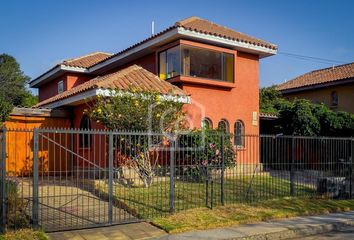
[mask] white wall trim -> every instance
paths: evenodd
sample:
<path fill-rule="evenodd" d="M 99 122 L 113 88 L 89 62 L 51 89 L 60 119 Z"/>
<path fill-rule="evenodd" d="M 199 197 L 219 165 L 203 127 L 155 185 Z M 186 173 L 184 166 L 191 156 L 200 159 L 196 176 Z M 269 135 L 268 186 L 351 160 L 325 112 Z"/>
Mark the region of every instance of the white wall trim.
<path fill-rule="evenodd" d="M 184 29 L 183 27 L 178 27 L 178 33 L 181 35 L 194 38 L 201 39 L 211 42 L 219 43 L 225 45 L 231 46 L 236 48 L 247 49 L 259 53 L 257 54 L 268 56 L 273 55 L 277 53 L 277 50 L 272 49 L 265 47 L 260 46 L 256 46 L 256 45 L 238 41 L 233 40 L 224 38 L 222 37 L 212 35 Z"/>
<path fill-rule="evenodd" d="M 188 96 L 177 96 L 169 95 L 163 94 L 165 95 L 161 95 L 161 100 L 164 101 L 173 101 L 177 102 L 186 103 L 186 104 L 190 103 L 190 97 Z M 97 89 L 97 95 L 108 97 L 117 94 L 121 95 L 128 94 L 135 94 L 130 92 L 125 91 L 121 91 L 117 92 L 116 90 L 104 89 Z"/>
<path fill-rule="evenodd" d="M 96 96 L 101 96 L 108 97 L 113 95 L 116 94 L 116 90 L 104 89 L 94 89 L 69 97 L 65 99 L 59 100 L 52 103 L 49 103 L 41 106 L 41 108 L 49 108 L 51 109 L 60 107 L 66 105 L 73 105 L 91 100 L 93 98 Z M 188 104 L 190 103 L 190 97 L 188 96 L 178 96 L 166 95 L 162 95 L 161 99 L 163 100 L 170 101 L 174 101 L 183 103 Z M 119 94 L 133 94 L 125 91 L 119 91 L 118 95 Z"/>
<path fill-rule="evenodd" d="M 258 54 L 262 57 L 270 56 L 276 54 L 278 50 L 276 50 L 239 41 L 232 40 L 221 37 L 189 30 L 187 30 L 182 27 L 178 27 L 170 30 L 137 46 L 130 49 L 107 60 L 100 63 L 89 68 L 74 67 L 68 66 L 61 64 L 56 67 L 30 83 L 30 88 L 37 84 L 52 76 L 60 71 L 65 71 L 81 73 L 91 73 L 117 61 L 121 60 L 133 54 L 158 44 L 175 36 L 183 36 L 187 37 L 206 41 L 220 44 L 242 50 L 248 52 Z"/>
<path fill-rule="evenodd" d="M 169 31 L 148 41 L 135 47 L 131 48 L 131 49 L 120 54 L 110 59 L 96 65 L 88 69 L 91 72 L 95 71 L 112 63 L 120 60 L 126 57 L 135 53 L 143 50 L 170 38 L 177 34 L 179 30 L 175 29 L 173 29 Z"/>
<path fill-rule="evenodd" d="M 41 108 L 51 108 L 51 109 L 60 107 L 66 105 L 70 105 L 84 101 L 88 101 L 89 100 L 95 96 L 97 96 L 97 89 L 94 89 L 87 91 L 67 98 L 50 103 L 46 104 L 41 106 Z"/>
<path fill-rule="evenodd" d="M 75 67 L 67 66 L 62 64 L 57 66 L 48 72 L 41 76 L 35 79 L 29 83 L 29 86 L 32 87 L 37 84 L 54 75 L 60 71 L 66 71 L 73 72 L 84 73 L 89 72 L 88 69 L 79 67 Z"/>

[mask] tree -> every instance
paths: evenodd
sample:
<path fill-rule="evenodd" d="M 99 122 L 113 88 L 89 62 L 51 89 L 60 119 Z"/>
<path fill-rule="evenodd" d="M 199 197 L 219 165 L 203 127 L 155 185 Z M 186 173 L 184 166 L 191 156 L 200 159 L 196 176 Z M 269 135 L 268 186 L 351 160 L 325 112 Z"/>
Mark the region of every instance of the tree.
<path fill-rule="evenodd" d="M 276 105 L 281 103 L 283 100 L 283 99 L 280 92 L 277 90 L 275 86 L 270 86 L 272 87 L 262 88 L 260 90 L 260 112 L 267 113 L 278 114 L 278 110 L 276 106 Z"/>
<path fill-rule="evenodd" d="M 176 97 L 169 95 L 162 96 L 159 92 L 139 91 L 133 88 L 132 88 L 128 91 L 111 91 L 110 97 L 98 97 L 94 105 L 89 108 L 87 112 L 91 118 L 103 124 L 109 129 L 113 130 L 146 131 L 158 132 L 167 131 L 171 131 L 183 127 L 185 115 L 182 108 L 184 104 L 182 102 L 176 101 Z"/>
<path fill-rule="evenodd" d="M 159 92 L 140 91 L 132 88 L 128 91 L 111 90 L 109 97 L 98 97 L 95 103 L 90 108 L 86 110 L 87 114 L 94 120 L 102 124 L 110 130 L 140 131 L 158 133 L 165 131 L 172 132 L 180 128 L 185 127 L 184 119 L 185 115 L 183 109 L 183 103 L 176 101 L 176 97 L 169 94 L 162 96 Z M 155 172 L 154 166 L 158 164 L 159 152 L 151 146 L 151 140 L 156 145 L 163 145 L 165 141 L 160 137 L 155 135 L 152 137 L 146 134 L 130 137 L 119 135 L 115 135 L 115 146 L 119 146 L 121 154 L 124 154 L 128 160 L 128 164 L 133 167 L 146 187 L 149 187 L 152 183 Z"/>
<path fill-rule="evenodd" d="M 314 116 L 313 111 L 313 105 L 308 100 L 300 99 L 296 99 L 293 103 L 288 102 L 284 102 L 284 104 L 280 107 L 279 114 L 280 124 L 284 134 L 289 135 L 314 136 L 319 134 L 321 126 L 319 120 Z"/>
<path fill-rule="evenodd" d="M 265 88 L 260 89 L 260 111 L 264 113 L 270 113 L 278 115 L 279 118 L 274 127 L 281 130 L 283 134 L 290 135 L 321 136 L 354 136 L 354 115 L 346 112 L 337 112 L 333 111 L 323 104 L 315 104 L 303 99 L 296 99 L 292 101 L 289 101 L 283 98 L 275 86 Z"/>
<path fill-rule="evenodd" d="M 4 122 L 7 118 L 11 111 L 14 106 L 23 106 L 28 107 L 32 104 L 36 102 L 35 97 L 26 89 L 26 85 L 30 78 L 21 71 L 20 66 L 14 57 L 6 54 L 1 54 L 0 57 L 0 112 L 0 116 L 1 122 Z"/>

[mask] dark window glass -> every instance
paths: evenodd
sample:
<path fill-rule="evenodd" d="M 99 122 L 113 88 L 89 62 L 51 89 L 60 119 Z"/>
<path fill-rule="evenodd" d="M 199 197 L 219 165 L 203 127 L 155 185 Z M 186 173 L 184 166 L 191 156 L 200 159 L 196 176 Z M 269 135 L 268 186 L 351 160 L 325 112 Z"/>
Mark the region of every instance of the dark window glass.
<path fill-rule="evenodd" d="M 336 91 L 333 91 L 331 94 L 331 105 L 334 106 L 338 106 L 338 95 Z"/>
<path fill-rule="evenodd" d="M 229 133 L 229 124 L 227 120 L 223 119 L 218 123 L 218 130 L 225 133 Z"/>
<path fill-rule="evenodd" d="M 239 120 L 235 122 L 234 129 L 234 144 L 238 147 L 244 147 L 244 140 L 245 136 L 244 131 L 244 125 L 242 121 Z"/>
<path fill-rule="evenodd" d="M 202 120 L 201 127 L 204 129 L 211 129 L 213 128 L 212 123 L 212 122 L 209 118 L 205 118 Z"/>
<path fill-rule="evenodd" d="M 187 76 L 203 78 L 218 80 L 224 81 L 233 82 L 233 76 L 234 56 L 231 54 L 220 52 L 214 51 L 207 49 L 192 47 L 183 45 L 182 48 L 182 71 L 183 75 Z"/>
<path fill-rule="evenodd" d="M 227 53 L 215 51 L 207 49 L 184 45 L 180 46 L 176 46 L 159 53 L 159 77 L 163 80 L 181 75 L 202 78 L 217 80 L 221 81 L 234 82 L 234 55 Z"/>
<path fill-rule="evenodd" d="M 82 148 L 90 148 L 91 146 L 91 134 L 87 133 L 80 133 L 79 138 L 79 147 Z M 84 115 L 81 120 L 80 125 L 80 129 L 85 130 L 91 130 L 91 122 L 88 116 L 86 115 Z"/>
<path fill-rule="evenodd" d="M 170 78 L 175 77 L 180 75 L 180 62 L 181 64 L 180 57 L 180 46 L 176 46 L 174 47 L 162 52 L 160 52 L 159 57 L 159 77 L 164 80 Z"/>

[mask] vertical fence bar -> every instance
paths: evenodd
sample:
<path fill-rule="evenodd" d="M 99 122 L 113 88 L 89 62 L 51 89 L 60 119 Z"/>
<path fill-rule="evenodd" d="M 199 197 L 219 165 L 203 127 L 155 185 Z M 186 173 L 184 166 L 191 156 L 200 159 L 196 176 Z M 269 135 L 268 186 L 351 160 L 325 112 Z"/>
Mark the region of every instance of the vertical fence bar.
<path fill-rule="evenodd" d="M 221 194 L 220 198 L 222 206 L 226 205 L 225 204 L 224 193 L 225 195 L 224 182 L 225 165 L 224 158 L 224 134 L 221 134 L 221 165 Z"/>
<path fill-rule="evenodd" d="M 0 230 L 3 234 L 6 228 L 6 130 L 7 129 L 3 128 L 0 133 L 1 141 L 1 217 Z"/>
<path fill-rule="evenodd" d="M 32 225 L 34 229 L 38 229 L 38 209 L 39 205 L 38 192 L 38 142 L 39 138 L 38 137 L 39 133 L 37 128 L 36 127 L 33 131 L 33 185 L 32 200 L 33 198 L 32 213 Z"/>
<path fill-rule="evenodd" d="M 175 194 L 175 155 L 176 148 L 175 144 L 175 141 L 173 137 L 171 137 L 170 144 L 170 213 L 174 213 L 175 207 L 175 200 L 174 202 Z"/>
<path fill-rule="evenodd" d="M 109 136 L 109 182 L 109 190 L 108 188 L 109 194 L 109 200 L 108 215 L 109 223 L 112 224 L 113 216 L 113 135 L 110 131 Z"/>
<path fill-rule="evenodd" d="M 352 185 L 353 177 L 352 179 L 353 171 L 353 165 L 354 149 L 354 139 L 352 139 L 354 138 L 350 139 L 350 150 L 351 148 L 350 153 L 350 171 L 349 175 L 350 173 L 349 182 L 349 198 L 352 199 Z"/>
<path fill-rule="evenodd" d="M 292 137 L 291 150 L 290 165 L 290 194 L 292 197 L 295 193 L 294 178 L 295 178 L 294 173 L 294 168 L 295 154 L 295 139 L 293 135 Z"/>

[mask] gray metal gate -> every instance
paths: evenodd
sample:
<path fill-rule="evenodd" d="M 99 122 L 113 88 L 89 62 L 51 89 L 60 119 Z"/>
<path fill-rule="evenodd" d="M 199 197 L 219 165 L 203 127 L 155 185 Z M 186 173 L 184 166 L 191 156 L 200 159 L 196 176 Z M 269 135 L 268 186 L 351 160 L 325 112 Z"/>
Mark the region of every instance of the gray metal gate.
<path fill-rule="evenodd" d="M 212 208 L 219 205 L 238 203 L 245 203 L 289 196 L 304 197 L 314 197 L 318 196 L 339 199 L 352 197 L 352 154 L 354 147 L 353 138 L 325 138 L 261 136 L 237 136 L 243 140 L 236 142 L 244 144 L 234 146 L 230 135 L 219 132 L 206 136 L 192 134 L 166 136 L 160 133 L 127 132 L 94 130 L 57 129 L 1 129 L 0 134 L 0 158 L 1 230 L 8 228 L 14 229 L 26 227 L 40 228 L 46 231 L 55 231 L 86 228 L 133 222 L 162 216 L 192 208 L 203 207 Z"/>

